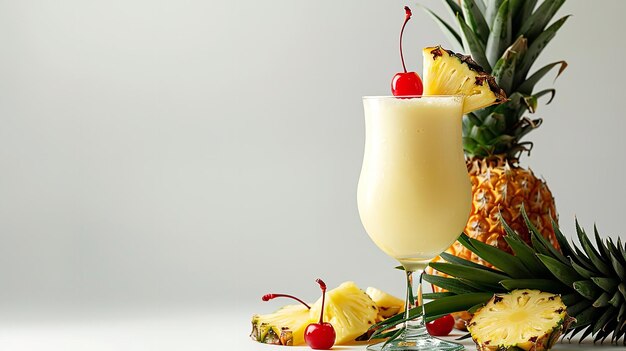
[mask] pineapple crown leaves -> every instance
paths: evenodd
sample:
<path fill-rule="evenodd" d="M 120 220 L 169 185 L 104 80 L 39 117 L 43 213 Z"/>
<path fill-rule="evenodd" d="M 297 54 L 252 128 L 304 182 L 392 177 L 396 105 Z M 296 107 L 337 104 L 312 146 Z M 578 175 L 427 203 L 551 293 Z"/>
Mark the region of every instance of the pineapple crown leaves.
<path fill-rule="evenodd" d="M 509 98 L 508 102 L 471 113 L 464 117 L 463 141 L 466 154 L 470 157 L 485 157 L 504 153 L 511 159 L 517 159 L 524 152 L 530 153 L 532 143 L 519 141 L 527 134 L 541 125 L 541 118 L 531 119 L 523 115 L 527 112 L 534 115 L 539 100 L 542 96 L 549 96 L 548 105 L 555 96 L 555 89 L 546 89 L 535 92 L 535 85 L 551 71 L 558 68 L 556 77 L 560 76 L 567 66 L 566 61 L 559 61 L 548 64 L 531 74 L 530 70 L 542 51 L 570 16 L 565 16 L 551 22 L 565 0 L 545 0 L 538 4 L 538 0 L 443 0 L 445 7 L 454 19 L 456 26 L 452 25 L 429 9 L 424 9 L 440 27 L 455 51 L 470 54 L 483 69 L 494 76 L 498 85 L 504 90 Z"/>
<path fill-rule="evenodd" d="M 567 240 L 553 220 L 552 224 L 561 252 L 554 248 L 533 225 L 522 207 L 522 213 L 531 236 L 532 246 L 527 244 L 505 221 L 501 221 L 507 234 L 504 238 L 511 248 L 513 255 L 462 234 L 458 241 L 483 260 L 496 268 L 490 268 L 445 253 L 441 255 L 446 262 L 430 263 L 432 268 L 450 277 L 425 274 L 423 279 L 448 291 L 424 295 L 424 299 L 434 299 L 425 305 L 427 322 L 446 314 L 466 310 L 473 312 L 485 304 L 494 294 L 519 289 L 533 289 L 560 294 L 570 316 L 577 320 L 566 333 L 571 338 L 579 333 L 581 341 L 591 335 L 594 341 L 604 341 L 611 334 L 611 343 L 618 343 L 621 339 L 626 346 L 626 246 L 619 238 L 602 240 L 595 226 L 593 236 L 589 236 L 576 220 L 576 230 L 578 245 Z M 375 330 L 373 337 L 390 337 L 393 333 L 389 329 L 405 321 L 404 315 L 397 315 L 374 326 Z M 421 307 L 409 311 L 411 318 L 421 314 Z"/>

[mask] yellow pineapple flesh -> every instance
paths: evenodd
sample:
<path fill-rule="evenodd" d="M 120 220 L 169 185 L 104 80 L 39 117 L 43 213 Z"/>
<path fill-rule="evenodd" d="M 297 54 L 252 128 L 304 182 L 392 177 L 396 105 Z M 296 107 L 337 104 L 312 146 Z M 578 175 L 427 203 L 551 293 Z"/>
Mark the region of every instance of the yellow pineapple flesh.
<path fill-rule="evenodd" d="M 540 351 L 549 350 L 568 327 L 573 320 L 566 312 L 566 308 L 559 295 L 533 290 L 523 289 L 525 290 L 515 290 L 506 294 L 495 294 L 490 301 L 476 312 L 468 325 L 468 329 L 479 351 Z"/>
<path fill-rule="evenodd" d="M 352 342 L 367 331 L 369 327 L 376 323 L 378 315 L 378 308 L 371 298 L 353 282 L 349 281 L 343 283 L 338 287 L 326 293 L 326 303 L 324 307 L 324 321 L 332 324 L 335 330 L 336 334 L 335 344 L 346 344 Z M 311 317 L 320 316 L 321 298 L 311 308 L 310 313 Z"/>

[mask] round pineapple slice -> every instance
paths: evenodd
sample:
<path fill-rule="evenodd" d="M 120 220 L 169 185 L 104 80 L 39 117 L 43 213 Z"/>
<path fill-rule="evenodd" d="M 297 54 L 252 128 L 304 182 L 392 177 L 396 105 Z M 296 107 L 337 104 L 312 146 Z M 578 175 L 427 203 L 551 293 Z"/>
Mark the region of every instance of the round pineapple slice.
<path fill-rule="evenodd" d="M 252 320 L 252 332 L 250 336 L 253 340 L 263 343 L 281 345 L 305 345 L 304 334 L 305 328 L 311 323 L 315 323 L 317 319 L 311 318 L 309 310 L 306 306 L 298 304 L 299 305 L 288 305 L 281 308 L 274 313 L 262 315 L 253 315 Z"/>
<path fill-rule="evenodd" d="M 358 337 L 365 333 L 369 327 L 375 323 L 378 315 L 378 308 L 371 298 L 353 282 L 349 281 L 343 283 L 338 287 L 327 292 L 324 310 L 324 322 L 328 322 L 332 324 L 336 333 L 336 337 L 335 344 L 345 344 L 353 342 Z M 321 297 L 315 304 L 311 306 L 310 314 L 310 318 L 319 320 L 321 304 Z"/>
<path fill-rule="evenodd" d="M 373 300 L 377 307 L 379 311 L 379 316 L 385 319 L 395 315 L 403 311 L 405 307 L 405 301 L 396 297 L 376 288 L 372 287 L 368 287 L 366 290 L 367 295 Z"/>
<path fill-rule="evenodd" d="M 469 56 L 462 55 L 438 46 L 436 47 L 428 47 L 423 49 L 423 75 L 424 95 L 464 95 L 465 99 L 463 111 L 464 114 L 495 104 L 503 103 L 507 100 L 505 92 L 497 84 L 495 78 L 487 73 Z"/>
<path fill-rule="evenodd" d="M 533 290 L 516 290 L 506 294 L 495 294 L 487 304 L 476 312 L 467 327 L 479 351 L 501 351 L 512 350 L 541 351 L 550 349 L 573 320 L 567 315 L 566 308 L 559 295 Z"/>

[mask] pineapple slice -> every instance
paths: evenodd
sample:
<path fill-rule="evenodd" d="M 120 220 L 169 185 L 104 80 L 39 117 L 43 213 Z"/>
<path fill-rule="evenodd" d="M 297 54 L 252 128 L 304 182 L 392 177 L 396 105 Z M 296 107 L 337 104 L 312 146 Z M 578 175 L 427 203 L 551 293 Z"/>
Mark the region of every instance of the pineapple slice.
<path fill-rule="evenodd" d="M 281 345 L 305 345 L 304 335 L 304 331 L 308 324 L 316 322 L 316 319 L 312 318 L 307 307 L 303 305 L 288 305 L 283 307 L 274 313 L 263 315 L 253 315 L 252 320 L 252 332 L 250 336 L 253 340 L 263 343 Z"/>
<path fill-rule="evenodd" d="M 487 304 L 476 312 L 467 327 L 479 351 L 505 351 L 510 350 L 541 351 L 550 349 L 573 320 L 567 315 L 566 308 L 559 295 L 533 290 L 516 290 L 506 294 L 495 294 Z"/>
<path fill-rule="evenodd" d="M 423 73 L 424 95 L 465 95 L 463 113 L 467 113 L 495 104 L 501 103 L 507 100 L 505 92 L 497 85 L 495 78 L 484 71 L 471 57 L 455 53 L 438 46 L 436 47 L 428 47 L 423 49 Z"/>
<path fill-rule="evenodd" d="M 344 344 L 352 342 L 367 331 L 369 327 L 375 323 L 378 315 L 378 308 L 371 298 L 353 282 L 349 281 L 343 283 L 338 287 L 326 293 L 326 303 L 324 311 L 324 321 L 332 324 L 336 333 L 336 337 L 335 344 Z M 310 314 L 310 318 L 320 317 L 321 297 L 315 304 L 311 306 Z"/>
<path fill-rule="evenodd" d="M 368 287 L 366 290 L 367 295 L 373 300 L 378 308 L 380 320 L 388 318 L 397 314 L 404 311 L 405 305 L 405 301 L 387 293 L 376 288 L 372 287 Z"/>

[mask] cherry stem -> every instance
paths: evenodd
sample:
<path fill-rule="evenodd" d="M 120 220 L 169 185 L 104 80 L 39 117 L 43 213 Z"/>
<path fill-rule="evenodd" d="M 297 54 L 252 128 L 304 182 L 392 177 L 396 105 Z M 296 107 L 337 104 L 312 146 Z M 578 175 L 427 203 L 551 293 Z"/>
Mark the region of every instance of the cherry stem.
<path fill-rule="evenodd" d="M 263 302 L 264 301 L 268 301 L 278 297 L 284 297 L 293 299 L 299 302 L 305 306 L 310 310 L 311 307 L 306 303 L 300 299 L 291 295 L 283 294 L 267 294 L 262 297 Z"/>
<path fill-rule="evenodd" d="M 321 309 L 319 325 L 323 323 L 323 316 L 325 299 L 326 285 L 322 280 L 318 278 L 316 281 L 319 284 L 322 291 L 322 300 Z"/>
<path fill-rule="evenodd" d="M 401 29 L 400 38 L 400 55 L 404 72 L 404 73 L 408 73 L 406 68 L 404 59 L 403 54 L 402 42 L 403 34 L 405 27 L 407 23 L 410 19 L 412 15 L 412 13 L 409 7 L 405 6 L 404 8 L 405 12 L 405 19 Z"/>

